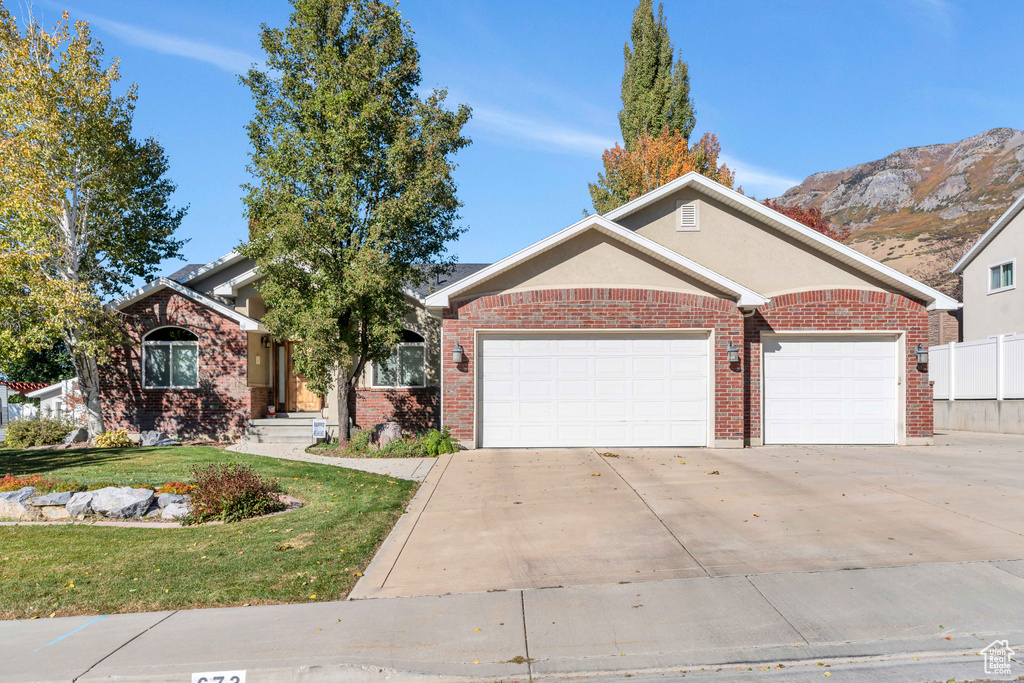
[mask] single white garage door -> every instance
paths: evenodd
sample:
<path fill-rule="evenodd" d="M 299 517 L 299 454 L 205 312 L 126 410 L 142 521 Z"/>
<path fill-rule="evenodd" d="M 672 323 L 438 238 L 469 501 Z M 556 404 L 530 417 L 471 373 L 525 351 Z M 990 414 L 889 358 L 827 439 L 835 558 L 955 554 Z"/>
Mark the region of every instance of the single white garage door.
<path fill-rule="evenodd" d="M 702 446 L 707 444 L 708 388 L 708 339 L 706 334 L 585 334 L 481 336 L 479 354 L 479 438 L 481 447 L 557 447 Z"/>
<path fill-rule="evenodd" d="M 844 336 L 840 337 L 767 337 L 763 343 L 765 444 L 893 444 L 896 440 L 896 414 L 897 374 L 895 338 L 872 336 Z"/>

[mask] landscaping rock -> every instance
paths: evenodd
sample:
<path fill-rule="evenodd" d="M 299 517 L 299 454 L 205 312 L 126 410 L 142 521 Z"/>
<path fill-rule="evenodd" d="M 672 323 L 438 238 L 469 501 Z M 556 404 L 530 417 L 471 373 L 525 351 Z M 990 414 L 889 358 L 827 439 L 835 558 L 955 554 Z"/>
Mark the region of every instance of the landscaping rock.
<path fill-rule="evenodd" d="M 36 490 L 33 486 L 27 486 L 16 491 L 0 492 L 0 501 L 23 503 L 33 496 Z"/>
<path fill-rule="evenodd" d="M 374 426 L 374 431 L 372 441 L 378 448 L 382 448 L 392 441 L 400 440 L 402 437 L 402 426 L 397 422 L 386 422 Z"/>
<path fill-rule="evenodd" d="M 157 431 L 146 431 L 141 433 L 140 438 L 140 446 L 145 447 L 154 447 L 181 446 L 180 442 L 173 439 L 165 433 Z"/>
<path fill-rule="evenodd" d="M 70 519 L 72 516 L 65 507 L 59 506 L 44 506 L 37 509 L 45 520 L 57 520 Z"/>
<path fill-rule="evenodd" d="M 30 504 L 37 507 L 48 506 L 65 506 L 71 499 L 75 492 L 55 492 L 36 497 L 30 500 Z"/>
<path fill-rule="evenodd" d="M 164 493 L 159 495 L 157 500 L 157 504 L 161 509 L 171 504 L 183 504 L 185 501 L 185 497 L 177 494 Z"/>
<path fill-rule="evenodd" d="M 161 515 L 162 519 L 175 520 L 188 516 L 189 511 L 188 507 L 183 504 L 177 503 L 173 503 L 163 508 Z"/>
<path fill-rule="evenodd" d="M 145 518 L 149 519 L 160 518 L 162 513 L 162 509 L 158 507 L 155 507 L 145 514 Z"/>
<path fill-rule="evenodd" d="M 148 511 L 153 499 L 154 491 L 147 489 L 136 489 L 129 487 L 106 487 L 93 492 L 93 497 L 90 504 L 93 511 L 104 516 L 122 519 L 142 516 Z"/>
<path fill-rule="evenodd" d="M 0 518 L 6 519 L 23 520 L 29 520 L 34 516 L 33 511 L 23 503 L 15 501 L 0 500 Z"/>
<path fill-rule="evenodd" d="M 84 428 L 78 428 L 73 430 L 67 435 L 66 435 L 62 441 L 62 445 L 69 445 L 75 443 L 87 442 L 89 439 L 88 430 Z"/>
<path fill-rule="evenodd" d="M 76 517 L 87 514 L 91 511 L 91 503 L 95 492 L 91 491 L 87 492 L 80 492 L 73 495 L 65 507 L 70 516 Z"/>

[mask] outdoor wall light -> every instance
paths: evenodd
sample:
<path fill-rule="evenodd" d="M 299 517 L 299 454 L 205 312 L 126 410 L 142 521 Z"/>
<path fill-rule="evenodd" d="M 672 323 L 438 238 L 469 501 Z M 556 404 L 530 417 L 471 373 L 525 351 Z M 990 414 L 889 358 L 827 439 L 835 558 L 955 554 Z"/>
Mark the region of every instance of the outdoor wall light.
<path fill-rule="evenodd" d="M 928 357 L 929 353 L 928 349 L 921 344 L 918 344 L 915 350 L 916 359 L 918 364 L 922 364 L 923 365 L 928 363 Z"/>
<path fill-rule="evenodd" d="M 457 342 L 452 352 L 452 360 L 453 364 L 457 365 L 462 363 L 464 358 L 464 348 Z"/>
<path fill-rule="evenodd" d="M 264 349 L 271 349 L 271 340 L 270 336 L 265 335 L 261 337 L 261 343 Z"/>
<path fill-rule="evenodd" d="M 739 355 L 739 351 L 735 344 L 731 342 L 729 342 L 726 349 L 727 353 L 727 359 L 729 363 L 738 363 L 740 359 Z"/>

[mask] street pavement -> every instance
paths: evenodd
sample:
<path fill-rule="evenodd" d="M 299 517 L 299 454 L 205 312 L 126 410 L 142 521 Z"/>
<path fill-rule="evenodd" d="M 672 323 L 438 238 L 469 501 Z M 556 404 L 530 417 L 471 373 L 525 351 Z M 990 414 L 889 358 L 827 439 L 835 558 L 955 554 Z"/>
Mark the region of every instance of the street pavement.
<path fill-rule="evenodd" d="M 701 578 L 578 587 L 121 615 L 0 622 L 0 681 L 89 681 L 112 680 L 183 681 L 195 672 L 245 670 L 249 681 L 501 680 L 536 681 L 564 677 L 644 676 L 652 680 L 672 680 L 685 671 L 687 679 L 720 669 L 732 676 L 772 676 L 771 680 L 802 680 L 834 672 L 839 680 L 939 680 L 986 679 L 979 651 L 996 639 L 1008 639 L 1013 647 L 1024 642 L 1024 561 L 925 564 L 918 566 Z"/>

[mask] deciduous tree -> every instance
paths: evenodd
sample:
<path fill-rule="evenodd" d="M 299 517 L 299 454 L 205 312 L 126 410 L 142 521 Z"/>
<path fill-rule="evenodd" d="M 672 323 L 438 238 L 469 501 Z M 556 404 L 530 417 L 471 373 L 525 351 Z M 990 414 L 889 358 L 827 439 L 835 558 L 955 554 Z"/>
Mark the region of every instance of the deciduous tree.
<path fill-rule="evenodd" d="M 629 150 L 618 144 L 603 154 L 605 172 L 599 175 L 598 182 L 589 185 L 594 209 L 599 213 L 605 213 L 688 172 L 695 171 L 729 187 L 733 187 L 735 175 L 726 165 L 717 163 L 720 147 L 715 134 L 705 134 L 697 144 L 691 147 L 687 139 L 680 133 L 664 129 L 660 135 L 653 137 L 647 133 L 642 134 L 633 149 Z"/>
<path fill-rule="evenodd" d="M 255 260 L 264 278 L 258 286 L 269 308 L 264 321 L 276 336 L 298 341 L 295 365 L 313 391 L 326 394 L 334 385 L 338 391 L 336 413 L 342 440 L 349 436 L 348 396 L 367 361 L 385 361 L 398 341 L 407 307 L 402 288 L 434 274 L 425 264 L 443 264 L 448 258 L 446 245 L 458 236 L 458 207 L 451 155 L 470 143 L 460 132 L 470 116 L 470 108 L 446 109 L 444 90 L 420 97 L 419 55 L 410 30 L 394 5 L 376 0 L 292 0 L 293 11 L 286 29 L 262 27 L 262 45 L 267 55 L 266 70 L 254 68 L 242 79 L 255 97 L 256 113 L 248 127 L 252 150 L 250 170 L 257 181 L 247 187 L 246 207 L 252 227 L 249 242 L 240 250 Z"/>
<path fill-rule="evenodd" d="M 806 208 L 783 205 L 773 200 L 766 200 L 762 202 L 765 206 L 809 227 L 826 236 L 843 243 L 851 236 L 848 228 L 833 225 L 827 217 L 817 208 Z"/>
<path fill-rule="evenodd" d="M 162 258 L 179 257 L 181 242 L 171 238 L 185 213 L 168 205 L 174 185 L 164 177 L 168 166 L 162 147 L 154 139 L 139 141 L 130 136 L 136 93 L 134 84 L 120 97 L 112 92 L 120 77 L 117 59 L 103 67 L 103 47 L 92 38 L 87 22 L 69 23 L 67 15 L 49 32 L 30 18 L 22 31 L 0 1 L 0 358 L 12 359 L 27 351 L 45 349 L 62 340 L 79 378 L 91 435 L 104 432 L 97 369 L 111 345 L 120 339 L 118 322 L 104 308 L 103 301 L 124 291 L 137 278 L 149 278 Z"/>

